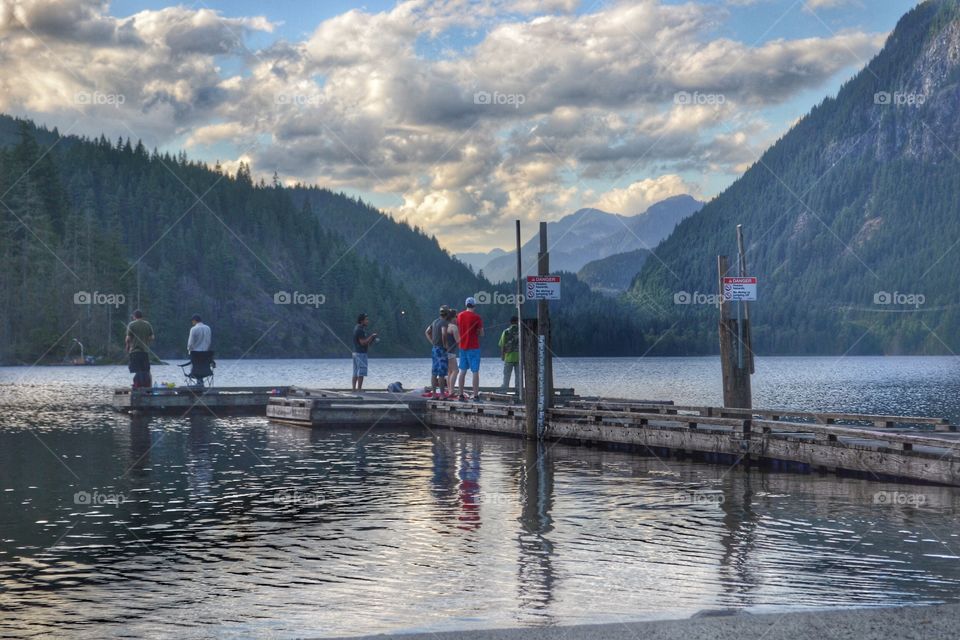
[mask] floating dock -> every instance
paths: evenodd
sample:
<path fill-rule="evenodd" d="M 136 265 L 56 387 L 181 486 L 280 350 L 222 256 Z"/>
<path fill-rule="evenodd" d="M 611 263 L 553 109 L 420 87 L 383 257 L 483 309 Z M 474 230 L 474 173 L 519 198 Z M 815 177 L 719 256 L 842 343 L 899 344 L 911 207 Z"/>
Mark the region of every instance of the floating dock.
<path fill-rule="evenodd" d="M 876 478 L 902 478 L 960 487 L 960 441 L 955 428 L 944 419 L 864 414 L 798 412 L 786 410 L 733 410 L 716 407 L 701 407 L 594 400 L 577 400 L 548 410 L 544 438 L 586 444 L 625 447 L 661 457 L 695 457 L 724 464 L 767 464 L 796 471 L 853 472 Z M 525 432 L 525 409 L 519 406 L 428 401 L 423 419 L 428 425 L 523 436 Z"/>
<path fill-rule="evenodd" d="M 557 389 L 554 395 L 554 406 L 546 410 L 543 438 L 587 445 L 625 448 L 660 457 L 690 457 L 721 464 L 757 464 L 801 472 L 849 472 L 877 479 L 900 478 L 960 487 L 960 435 L 956 427 L 943 418 L 786 410 L 730 409 L 721 407 L 678 405 L 669 402 L 579 397 L 570 389 Z M 513 396 L 493 390 L 482 392 L 480 403 L 423 398 L 419 390 L 399 393 L 287 387 L 248 387 L 203 389 L 180 387 L 172 389 L 115 390 L 113 406 L 119 411 L 132 412 L 238 414 L 265 416 L 272 421 L 317 428 L 338 426 L 417 425 L 520 436 L 526 435 L 526 410 Z"/>
<path fill-rule="evenodd" d="M 202 388 L 183 386 L 170 388 L 165 387 L 136 389 L 120 388 L 114 390 L 112 405 L 116 411 L 131 413 L 186 413 L 199 411 L 216 414 L 264 415 L 269 398 L 286 395 L 290 392 L 290 387 L 244 387 Z"/>

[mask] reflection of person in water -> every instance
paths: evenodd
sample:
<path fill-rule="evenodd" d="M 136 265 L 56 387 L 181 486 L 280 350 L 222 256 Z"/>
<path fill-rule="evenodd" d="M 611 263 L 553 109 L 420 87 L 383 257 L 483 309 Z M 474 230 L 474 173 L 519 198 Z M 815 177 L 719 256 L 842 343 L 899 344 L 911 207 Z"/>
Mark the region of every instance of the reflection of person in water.
<path fill-rule="evenodd" d="M 480 451 L 465 442 L 460 454 L 459 477 L 460 481 L 458 494 L 461 508 L 461 515 L 457 518 L 460 522 L 459 528 L 466 530 L 477 529 L 480 525 Z"/>

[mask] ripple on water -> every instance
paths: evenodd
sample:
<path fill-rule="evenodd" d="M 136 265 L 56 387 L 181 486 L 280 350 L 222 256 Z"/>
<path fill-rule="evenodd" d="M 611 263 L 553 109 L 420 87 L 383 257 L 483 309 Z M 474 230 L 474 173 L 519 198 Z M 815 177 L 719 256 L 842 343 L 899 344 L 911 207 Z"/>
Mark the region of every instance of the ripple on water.
<path fill-rule="evenodd" d="M 753 472 L 591 449 L 552 445 L 542 455 L 513 439 L 417 429 L 308 430 L 272 425 L 258 418 L 116 416 L 107 410 L 99 386 L 85 380 L 51 385 L 39 372 L 26 384 L 5 384 L 0 435 L 0 589 L 4 593 L 0 635 L 170 635 L 181 637 L 273 635 L 287 637 L 484 626 L 548 625 L 678 616 L 700 611 L 938 602 L 955 600 L 960 586 L 955 490 L 813 476 Z M 880 489 L 924 494 L 923 508 L 873 504 L 873 494 Z M 883 402 L 894 393 L 886 386 L 879 394 Z M 882 374 L 870 368 L 867 380 Z"/>

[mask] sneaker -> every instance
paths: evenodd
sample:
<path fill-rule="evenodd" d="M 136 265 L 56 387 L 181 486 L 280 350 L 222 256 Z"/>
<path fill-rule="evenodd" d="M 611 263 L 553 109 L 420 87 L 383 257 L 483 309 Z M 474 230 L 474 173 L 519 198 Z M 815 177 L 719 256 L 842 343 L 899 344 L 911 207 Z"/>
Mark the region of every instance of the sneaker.
<path fill-rule="evenodd" d="M 436 397 L 434 393 L 432 392 L 426 392 L 421 395 L 421 397 L 425 398 L 432 399 Z"/>

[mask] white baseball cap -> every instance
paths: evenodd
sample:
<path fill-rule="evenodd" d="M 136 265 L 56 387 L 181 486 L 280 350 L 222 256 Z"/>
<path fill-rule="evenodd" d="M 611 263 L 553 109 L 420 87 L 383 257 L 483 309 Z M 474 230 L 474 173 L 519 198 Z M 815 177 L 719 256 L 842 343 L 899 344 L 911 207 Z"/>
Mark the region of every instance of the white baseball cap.
<path fill-rule="evenodd" d="M 471 296 L 466 298 L 465 302 L 465 306 L 469 307 L 476 306 L 476 302 L 475 297 Z"/>

